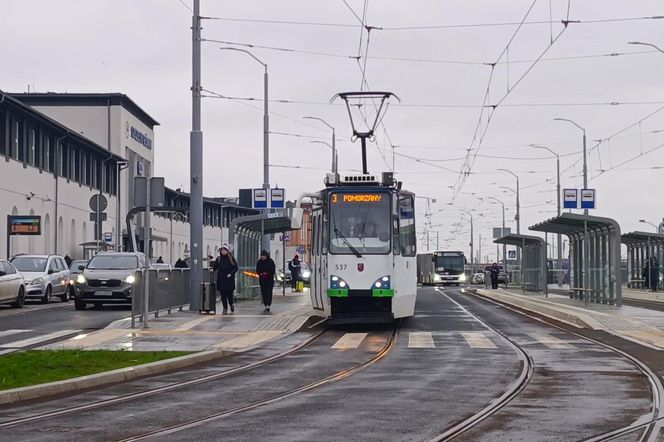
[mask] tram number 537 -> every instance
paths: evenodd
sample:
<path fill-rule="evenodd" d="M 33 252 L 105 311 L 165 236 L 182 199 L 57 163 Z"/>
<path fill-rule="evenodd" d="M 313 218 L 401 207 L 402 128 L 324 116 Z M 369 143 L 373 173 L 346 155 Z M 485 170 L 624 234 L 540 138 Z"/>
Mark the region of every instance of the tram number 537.
<path fill-rule="evenodd" d="M 345 264 L 336 264 L 335 266 L 335 270 L 346 270 L 348 266 Z"/>

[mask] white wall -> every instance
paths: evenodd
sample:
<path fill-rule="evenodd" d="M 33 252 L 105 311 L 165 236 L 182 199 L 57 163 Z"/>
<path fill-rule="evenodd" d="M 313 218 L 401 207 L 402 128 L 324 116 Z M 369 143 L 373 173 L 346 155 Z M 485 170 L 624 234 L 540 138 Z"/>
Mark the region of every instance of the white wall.
<path fill-rule="evenodd" d="M 107 106 L 31 106 L 36 110 L 50 117 L 71 129 L 71 130 L 81 134 L 87 138 L 102 146 L 106 147 L 108 143 L 108 123 Z M 113 114 L 113 108 L 119 108 L 119 106 L 111 106 Z M 119 155 L 120 151 L 112 151 Z"/>

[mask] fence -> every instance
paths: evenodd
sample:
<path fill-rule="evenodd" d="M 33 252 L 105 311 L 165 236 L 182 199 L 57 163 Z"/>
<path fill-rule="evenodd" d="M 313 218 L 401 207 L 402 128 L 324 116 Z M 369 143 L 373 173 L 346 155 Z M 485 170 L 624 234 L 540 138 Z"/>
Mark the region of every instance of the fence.
<path fill-rule="evenodd" d="M 160 311 L 166 311 L 169 313 L 174 309 L 183 310 L 184 306 L 188 305 L 191 299 L 190 274 L 190 269 L 149 269 L 149 288 L 148 313 L 155 313 L 155 317 L 158 317 Z M 145 270 L 135 271 L 135 280 L 132 298 L 132 328 L 135 324 L 136 317 L 142 318 L 144 306 L 144 282 L 143 278 Z"/>

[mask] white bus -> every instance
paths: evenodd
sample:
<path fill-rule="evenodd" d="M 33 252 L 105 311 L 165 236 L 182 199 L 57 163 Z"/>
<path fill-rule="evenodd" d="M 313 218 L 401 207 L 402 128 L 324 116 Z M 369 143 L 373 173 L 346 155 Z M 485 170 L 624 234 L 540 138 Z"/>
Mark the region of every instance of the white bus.
<path fill-rule="evenodd" d="M 466 282 L 465 265 L 465 257 L 463 252 L 459 251 L 436 251 L 431 253 L 419 254 L 417 257 L 417 273 L 418 283 L 426 285 L 433 285 L 437 284 L 448 285 L 454 284 L 457 286 Z"/>

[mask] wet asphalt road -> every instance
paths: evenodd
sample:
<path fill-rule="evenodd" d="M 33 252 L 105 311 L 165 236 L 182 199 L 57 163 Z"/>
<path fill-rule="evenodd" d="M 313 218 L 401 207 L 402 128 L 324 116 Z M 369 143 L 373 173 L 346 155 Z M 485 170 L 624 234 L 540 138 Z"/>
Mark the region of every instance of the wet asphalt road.
<path fill-rule="evenodd" d="M 629 424 L 650 411 L 650 393 L 647 382 L 630 362 L 603 348 L 457 290 L 422 288 L 419 292 L 415 316 L 401 323 L 396 345 L 383 360 L 350 377 L 286 399 L 226 417 L 164 437 L 158 440 L 274 440 L 278 441 L 375 440 L 427 440 L 477 411 L 503 392 L 518 375 L 522 367 L 513 348 L 503 338 L 470 316 L 470 311 L 518 342 L 535 360 L 535 374 L 521 396 L 474 429 L 460 436 L 458 440 L 578 440 Z M 118 440 L 271 397 L 371 359 L 388 341 L 390 329 L 330 329 L 305 350 L 242 374 L 122 404 L 0 430 L 0 434 L 13 440 Z M 0 408 L 0 421 L 162 385 L 243 364 L 280 351 L 308 336 L 299 333 L 257 351 L 222 360 L 215 364 L 39 404 Z M 348 331 L 369 333 L 358 348 L 339 350 L 330 347 Z M 412 348 L 413 333 L 432 333 L 429 348 Z M 638 440 L 636 435 L 620 440 Z"/>

